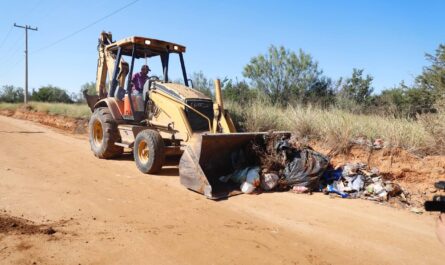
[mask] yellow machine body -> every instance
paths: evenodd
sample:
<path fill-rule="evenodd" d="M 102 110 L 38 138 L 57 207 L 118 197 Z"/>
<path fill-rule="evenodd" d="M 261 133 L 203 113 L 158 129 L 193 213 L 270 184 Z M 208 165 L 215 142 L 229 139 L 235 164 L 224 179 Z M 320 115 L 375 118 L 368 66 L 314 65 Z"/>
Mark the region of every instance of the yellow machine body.
<path fill-rule="evenodd" d="M 219 181 L 219 177 L 231 172 L 230 153 L 246 145 L 256 138 L 260 137 L 265 133 L 237 133 L 229 114 L 224 108 L 219 79 L 215 81 L 215 102 L 204 94 L 188 86 L 182 54 L 187 50 L 184 46 L 177 44 L 144 37 L 131 37 L 118 41 L 112 41 L 111 33 L 102 32 L 99 39 L 98 51 L 99 53 L 96 84 L 97 95 L 88 95 L 84 92 L 88 104 L 93 112 L 98 108 L 107 108 L 116 123 L 119 131 L 120 141 L 113 144 L 131 149 L 135 148 L 134 143 L 138 134 L 145 130 L 153 130 L 160 134 L 164 143 L 165 155 L 182 155 L 179 164 L 179 172 L 182 184 L 190 189 L 203 194 L 209 198 L 216 199 L 232 195 L 238 192 L 239 188 Z M 184 77 L 184 84 L 172 83 L 167 76 L 167 72 L 164 67 L 164 80 L 151 80 L 144 85 L 144 112 L 137 111 L 132 101 L 133 116 L 125 115 L 122 108 L 124 102 L 113 95 L 116 88 L 123 88 L 127 80 L 127 93 L 131 94 L 131 83 L 128 79 L 133 70 L 133 64 L 135 59 L 160 56 L 161 58 L 174 53 L 179 54 Z M 122 55 L 131 56 L 130 64 L 122 59 Z"/>

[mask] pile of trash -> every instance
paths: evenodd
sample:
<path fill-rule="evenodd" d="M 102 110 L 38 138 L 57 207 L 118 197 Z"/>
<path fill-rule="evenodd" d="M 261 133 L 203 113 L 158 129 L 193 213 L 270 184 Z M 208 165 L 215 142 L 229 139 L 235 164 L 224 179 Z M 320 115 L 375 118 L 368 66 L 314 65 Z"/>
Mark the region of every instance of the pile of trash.
<path fill-rule="evenodd" d="M 386 201 L 393 197 L 398 197 L 401 202 L 407 202 L 407 193 L 397 184 L 387 180 L 384 180 L 377 168 L 368 169 L 367 165 L 362 163 L 346 163 L 348 164 L 331 169 L 326 170 L 322 176 L 321 181 L 323 185 L 322 191 L 326 194 L 336 194 L 343 198 L 360 198 L 377 201 Z"/>
<path fill-rule="evenodd" d="M 309 147 L 300 145 L 288 135 L 270 135 L 265 135 L 264 143 L 252 143 L 242 149 L 231 154 L 232 164 L 234 171 L 230 174 L 220 177 L 219 180 L 225 183 L 230 181 L 239 184 L 242 193 L 248 193 L 291 190 L 297 193 L 309 193 L 319 191 L 343 198 L 360 198 L 382 202 L 396 196 L 402 203 L 407 203 L 407 193 L 397 184 L 384 179 L 377 168 L 368 168 L 366 164 L 360 163 L 349 163 L 335 167 L 330 163 L 330 159 L 325 155 L 315 151 Z"/>
<path fill-rule="evenodd" d="M 302 192 L 319 190 L 321 176 L 329 164 L 329 157 L 315 151 L 308 147 L 296 147 L 296 142 L 292 142 L 289 135 L 283 135 L 279 136 L 270 134 L 265 136 L 264 143 L 251 143 L 245 148 L 232 153 L 232 165 L 235 170 L 231 174 L 220 177 L 219 181 L 226 182 L 230 181 L 240 184 L 241 191 L 245 193 L 251 193 L 255 191 L 268 191 L 277 190 L 282 191 L 294 188 Z"/>

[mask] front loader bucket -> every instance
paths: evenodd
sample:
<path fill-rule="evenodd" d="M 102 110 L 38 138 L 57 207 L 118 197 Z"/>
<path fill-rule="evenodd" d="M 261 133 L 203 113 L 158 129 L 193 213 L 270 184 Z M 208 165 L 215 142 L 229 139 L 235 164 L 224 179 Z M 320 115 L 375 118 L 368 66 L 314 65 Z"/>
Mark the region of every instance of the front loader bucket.
<path fill-rule="evenodd" d="M 182 156 L 179 165 L 180 183 L 188 188 L 204 195 L 211 199 L 219 199 L 234 195 L 241 193 L 239 184 L 232 183 L 230 181 L 226 183 L 219 180 L 220 177 L 232 173 L 234 170 L 232 165 L 231 154 L 244 147 L 252 141 L 258 142 L 262 142 L 267 133 L 263 132 L 258 132 L 254 133 L 241 133 L 219 134 L 209 134 L 195 135 L 189 143 Z"/>

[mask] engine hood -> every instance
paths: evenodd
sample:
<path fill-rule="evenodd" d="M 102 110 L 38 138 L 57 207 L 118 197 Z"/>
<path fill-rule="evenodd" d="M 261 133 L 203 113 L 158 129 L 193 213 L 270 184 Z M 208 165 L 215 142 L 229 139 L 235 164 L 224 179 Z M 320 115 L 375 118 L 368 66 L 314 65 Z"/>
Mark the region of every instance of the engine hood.
<path fill-rule="evenodd" d="M 188 87 L 184 85 L 175 83 L 158 83 L 156 82 L 154 86 L 155 89 L 159 91 L 167 94 L 177 99 L 182 101 L 186 101 L 188 99 L 198 99 L 211 100 L 211 98 L 196 90 Z"/>

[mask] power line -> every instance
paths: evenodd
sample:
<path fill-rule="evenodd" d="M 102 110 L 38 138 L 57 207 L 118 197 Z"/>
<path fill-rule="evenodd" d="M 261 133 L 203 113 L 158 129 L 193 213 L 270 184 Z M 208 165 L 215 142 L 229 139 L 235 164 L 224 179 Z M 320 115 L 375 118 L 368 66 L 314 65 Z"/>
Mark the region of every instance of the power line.
<path fill-rule="evenodd" d="M 28 13 L 28 17 L 29 15 L 29 14 L 33 13 L 37 8 L 38 6 L 39 8 L 39 5 L 44 1 L 42 0 L 41 0 L 37 2 L 31 9 Z"/>
<path fill-rule="evenodd" d="M 16 54 L 20 51 L 22 47 L 18 45 L 17 47 L 16 45 L 16 49 L 12 50 L 10 54 L 9 52 L 9 57 L 4 56 L 5 60 L 1 63 L 7 64 L 13 60 L 16 56 Z M 0 61 L 2 61 L 1 59 Z"/>
<path fill-rule="evenodd" d="M 15 55 L 20 49 L 21 47 L 16 44 L 23 39 L 23 35 L 20 35 L 13 44 L 8 51 L 4 53 L 5 57 L 4 55 L 0 61 L 6 65 L 8 65 L 8 69 L 5 74 L 5 76 L 8 76 L 15 68 L 19 63 L 23 61 L 24 57 L 21 57 L 12 64 L 8 63 L 13 60 Z M 27 13 L 26 11 L 26 16 L 28 19 L 33 12 L 42 4 L 43 0 L 39 0 Z M 11 33 L 14 27 L 14 26 L 15 25 L 11 26 L 8 32 L 3 40 L 0 44 L 0 49 L 7 41 L 7 40 Z M 9 55 L 9 58 L 6 57 Z M 5 59 L 3 62 L 3 58 Z"/>
<path fill-rule="evenodd" d="M 20 46 L 17 45 L 20 41 L 24 39 L 24 36 L 20 34 L 17 38 L 9 48 L 9 49 L 6 48 L 3 53 L 1 57 L 0 55 L 0 61 L 5 62 L 11 60 L 20 49 Z"/>
<path fill-rule="evenodd" d="M 125 9 L 139 1 L 140 0 L 135 0 L 117 9 L 103 17 L 102 17 L 95 21 L 89 24 L 58 40 L 48 45 L 34 51 L 33 53 L 37 53 L 43 50 L 47 49 L 56 45 L 61 42 L 66 40 L 89 28 L 106 19 Z"/>
<path fill-rule="evenodd" d="M 8 69 L 4 74 L 5 76 L 9 76 L 9 75 L 12 71 L 13 70 L 19 65 L 19 63 L 23 62 L 24 58 L 22 57 L 20 57 L 19 60 L 17 60 L 12 64 L 9 65 Z"/>
<path fill-rule="evenodd" d="M 32 7 L 30 11 L 26 13 L 27 17 L 29 17 L 37 8 L 42 2 L 44 0 L 41 0 L 39 1 Z M 5 36 L 1 43 L 0 44 L 0 49 L 6 42 L 6 41 L 11 33 L 13 28 L 15 27 L 13 26 L 11 26 L 8 32 Z"/>
<path fill-rule="evenodd" d="M 8 38 L 12 31 L 13 27 L 11 25 L 11 27 L 3 40 L 0 44 L 0 48 L 1 48 Z"/>

